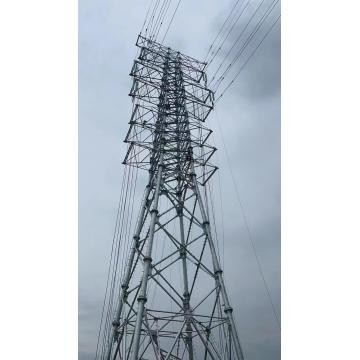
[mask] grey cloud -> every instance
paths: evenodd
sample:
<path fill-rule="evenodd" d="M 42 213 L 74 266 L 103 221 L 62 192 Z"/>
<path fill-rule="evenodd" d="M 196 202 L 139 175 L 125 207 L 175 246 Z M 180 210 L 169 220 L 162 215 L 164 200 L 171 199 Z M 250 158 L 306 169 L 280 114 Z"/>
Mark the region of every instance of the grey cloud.
<path fill-rule="evenodd" d="M 279 96 L 281 73 L 280 75 L 281 63 L 281 45 L 280 26 L 276 25 L 252 58 L 238 79 L 237 95 L 245 97 L 255 97 L 254 101 L 269 96 Z M 238 50 L 242 52 L 237 62 L 233 64 L 227 79 L 231 79 L 240 69 L 260 41 L 265 33 L 271 26 L 276 19 L 278 14 L 277 8 L 275 7 L 253 38 L 248 47 L 243 51 L 243 46 L 258 22 L 261 18 L 270 2 L 265 2 L 249 25 L 248 20 L 255 10 L 257 3 L 250 2 L 248 6 L 240 17 L 229 36 L 220 49 L 218 59 L 211 64 L 210 68 L 214 73 L 222 61 L 236 42 L 236 45 L 229 54 L 227 61 L 222 67 L 217 76 L 218 77 L 235 56 Z M 213 26 L 214 30 L 212 33 L 216 34 L 217 28 L 218 30 L 221 26 L 226 14 L 222 14 L 221 18 L 217 18 Z M 235 13 L 231 19 L 233 22 L 237 17 L 238 13 Z M 224 28 L 224 35 L 226 29 L 230 29 L 230 25 Z M 215 47 L 216 51 L 219 48 Z"/>
<path fill-rule="evenodd" d="M 238 203 L 227 162 L 227 158 L 218 127 L 219 122 L 225 140 L 227 152 L 238 187 L 248 222 L 278 314 L 280 315 L 280 34 L 278 25 L 242 73 L 238 80 L 217 106 L 218 121 L 213 113 L 207 124 L 214 130 L 214 139 L 219 150 L 216 156 L 221 184 L 214 177 L 214 192 L 221 186 L 223 198 L 225 243 L 225 275 L 234 308 L 243 346 L 248 360 L 263 359 L 280 360 L 280 343 L 279 332 L 256 263 Z M 110 250 L 123 167 L 121 163 L 125 152 L 125 146 L 122 141 L 127 130 L 131 106 L 128 94 L 131 83 L 129 73 L 136 50 L 134 46 L 137 32 L 142 24 L 145 2 L 137 0 L 130 3 L 94 0 L 79 0 L 79 287 L 79 360 L 93 360 L 104 292 Z M 225 2 L 199 0 L 195 2 L 183 1 L 166 40 L 167 44 L 199 59 L 204 57 L 213 35 L 233 2 L 229 0 Z M 217 219 L 219 234 L 222 227 L 219 215 Z"/>

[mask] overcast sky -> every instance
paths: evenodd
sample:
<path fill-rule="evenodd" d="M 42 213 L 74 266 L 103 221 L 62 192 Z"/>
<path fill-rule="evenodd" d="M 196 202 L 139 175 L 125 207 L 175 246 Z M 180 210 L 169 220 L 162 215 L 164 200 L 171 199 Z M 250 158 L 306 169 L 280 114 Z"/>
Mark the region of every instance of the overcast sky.
<path fill-rule="evenodd" d="M 208 124 L 214 131 L 214 139 L 218 150 L 216 160 L 220 168 L 219 173 L 222 187 L 225 240 L 225 275 L 243 348 L 247 360 L 280 360 L 280 334 L 252 249 L 231 176 L 219 127 L 221 127 L 229 159 L 250 229 L 278 316 L 280 316 L 280 28 L 279 23 L 217 106 L 218 121 L 214 112 L 210 116 Z M 124 138 L 127 130 L 131 109 L 131 102 L 128 95 L 131 84 L 129 74 L 136 51 L 134 44 L 148 7 L 148 1 L 140 0 L 125 1 L 115 0 L 79 0 L 79 360 L 93 360 L 105 286 L 106 276 L 123 168 L 122 162 L 125 152 Z M 198 59 L 203 59 L 211 42 L 234 1 L 195 0 L 182 0 L 180 7 L 165 43 L 173 48 Z M 253 0 L 249 12 L 258 4 L 259 0 Z M 229 38 L 228 45 L 235 39 Z"/>

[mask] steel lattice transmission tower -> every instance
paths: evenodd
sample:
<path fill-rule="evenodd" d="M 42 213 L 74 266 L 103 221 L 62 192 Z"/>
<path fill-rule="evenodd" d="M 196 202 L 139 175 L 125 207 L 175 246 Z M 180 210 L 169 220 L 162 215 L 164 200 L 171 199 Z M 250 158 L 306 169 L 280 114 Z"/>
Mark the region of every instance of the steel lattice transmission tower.
<path fill-rule="evenodd" d="M 207 142 L 212 131 L 204 126 L 204 122 L 213 108 L 214 95 L 206 86 L 205 64 L 139 35 L 136 45 L 140 48 L 140 56 L 135 60 L 131 73 L 133 84 L 130 94 L 133 100 L 133 111 L 130 122 L 130 127 L 125 140 L 129 144 L 124 164 L 148 170 L 149 178 L 122 280 L 120 294 L 105 352 L 102 358 L 107 360 L 120 359 L 128 360 L 149 359 L 165 360 L 170 359 L 244 359 L 221 269 L 215 242 L 212 234 L 205 188 L 207 182 L 218 168 L 209 162 L 216 149 Z"/>

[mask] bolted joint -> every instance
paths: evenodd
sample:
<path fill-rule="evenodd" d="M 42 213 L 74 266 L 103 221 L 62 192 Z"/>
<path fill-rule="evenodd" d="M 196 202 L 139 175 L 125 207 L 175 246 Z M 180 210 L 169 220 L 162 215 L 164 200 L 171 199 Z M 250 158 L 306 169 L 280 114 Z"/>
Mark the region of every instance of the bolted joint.
<path fill-rule="evenodd" d="M 147 262 L 151 263 L 152 262 L 152 258 L 149 256 L 144 256 L 143 260 L 145 261 L 143 262 Z"/>
<path fill-rule="evenodd" d="M 181 245 L 180 249 L 179 250 L 180 257 L 183 258 L 186 256 L 186 250 L 185 246 Z"/>
<path fill-rule="evenodd" d="M 137 235 L 136 234 L 133 238 L 135 243 L 135 248 L 138 249 L 139 249 L 140 243 L 140 237 Z"/>
<path fill-rule="evenodd" d="M 234 312 L 233 311 L 233 308 L 230 306 L 226 307 L 224 310 L 225 314 L 230 313 Z"/>
<path fill-rule="evenodd" d="M 215 270 L 214 274 L 217 275 L 221 275 L 223 272 L 224 271 L 220 268 L 219 268 Z"/>
<path fill-rule="evenodd" d="M 120 326 L 120 322 L 118 320 L 114 320 L 112 323 L 112 326 L 117 328 L 118 327 Z"/>
<path fill-rule="evenodd" d="M 137 299 L 138 302 L 141 302 L 146 303 L 147 301 L 147 297 L 144 295 L 140 295 Z"/>
<path fill-rule="evenodd" d="M 122 297 L 124 301 L 126 301 L 128 297 L 128 293 L 129 294 L 127 290 L 128 286 L 126 286 L 125 290 L 123 287 L 123 292 Z"/>
<path fill-rule="evenodd" d="M 153 209 L 149 212 L 152 214 L 152 213 L 156 213 L 156 216 L 158 214 L 158 210 L 157 209 Z"/>
<path fill-rule="evenodd" d="M 207 220 L 203 222 L 203 226 L 205 226 L 210 224 L 208 220 Z"/>
<path fill-rule="evenodd" d="M 126 289 L 127 290 L 129 286 L 127 286 L 129 285 L 125 282 L 121 284 L 121 288 L 122 288 L 124 292 L 124 296 L 127 295 Z"/>

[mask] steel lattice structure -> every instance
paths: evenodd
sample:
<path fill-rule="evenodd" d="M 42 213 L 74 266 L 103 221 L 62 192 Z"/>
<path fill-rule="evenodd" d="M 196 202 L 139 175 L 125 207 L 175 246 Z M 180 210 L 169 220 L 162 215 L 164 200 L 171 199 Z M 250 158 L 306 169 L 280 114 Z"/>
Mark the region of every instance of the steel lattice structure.
<path fill-rule="evenodd" d="M 126 360 L 151 359 L 163 360 L 174 359 L 244 359 L 221 269 L 210 223 L 205 192 L 206 184 L 217 169 L 210 161 L 216 149 L 207 142 L 212 131 L 205 126 L 204 122 L 213 108 L 214 96 L 206 84 L 205 64 L 139 35 L 136 45 L 140 48 L 140 54 L 135 61 L 130 74 L 133 78 L 133 85 L 129 94 L 133 100 L 133 110 L 126 139 L 128 150 L 123 164 L 148 170 L 149 177 L 122 283 L 117 306 L 103 359 L 109 360 L 122 359 Z"/>

